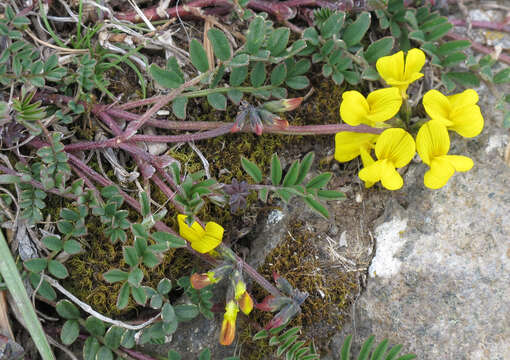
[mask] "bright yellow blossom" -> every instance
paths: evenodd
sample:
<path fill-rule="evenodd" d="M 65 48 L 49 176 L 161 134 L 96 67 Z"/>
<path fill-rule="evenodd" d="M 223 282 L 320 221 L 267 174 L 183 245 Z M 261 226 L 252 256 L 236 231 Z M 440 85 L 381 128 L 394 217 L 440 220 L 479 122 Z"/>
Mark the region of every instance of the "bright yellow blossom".
<path fill-rule="evenodd" d="M 390 119 L 397 114 L 401 106 L 402 102 L 399 92 L 397 88 L 387 88 L 371 92 L 366 98 L 360 93 L 356 91 L 348 91 L 343 93 L 342 98 L 343 100 L 340 106 L 340 114 L 343 121 L 352 126 L 363 124 L 374 127 L 382 127 L 384 122 Z M 373 147 L 379 135 L 375 134 L 350 132 L 341 132 L 336 134 L 335 139 L 335 159 L 340 162 L 347 162 L 359 156 L 362 150 L 370 151 Z"/>
<path fill-rule="evenodd" d="M 406 92 L 409 85 L 413 82 L 423 77 L 423 73 L 420 72 L 425 63 L 425 55 L 423 51 L 415 48 L 408 51 L 407 55 L 404 62 L 404 54 L 402 50 L 393 55 L 379 58 L 376 63 L 376 68 L 380 75 L 388 85 L 399 88 L 402 98 L 407 98 Z"/>
<path fill-rule="evenodd" d="M 179 213 L 178 218 L 179 232 L 182 237 L 190 242 L 192 248 L 200 253 L 208 253 L 217 247 L 222 241 L 224 228 L 215 222 L 208 222 L 205 227 L 205 230 L 196 220 L 190 227 L 186 224 L 185 220 L 187 216 Z"/>
<path fill-rule="evenodd" d="M 359 177 L 364 181 L 374 183 L 380 181 L 384 187 L 390 190 L 395 190 L 400 189 L 403 185 L 403 179 L 395 168 L 401 168 L 408 164 L 415 154 L 415 143 L 411 135 L 402 129 L 398 128 L 392 128 L 384 131 L 378 138 L 375 148 L 375 152 L 378 160 L 374 162 L 370 165 L 362 169 L 359 173 Z"/>
<path fill-rule="evenodd" d="M 224 318 L 222 324 L 220 335 L 220 345 L 230 345 L 233 341 L 235 337 L 236 318 L 239 310 L 238 305 L 231 299 L 227 304 L 225 308 Z"/>
<path fill-rule="evenodd" d="M 362 148 L 361 151 L 360 156 L 361 154 L 362 163 L 365 168 L 373 164 L 375 161 L 370 154 L 370 149 Z M 376 182 L 366 181 L 365 182 L 365 187 L 368 188 L 372 187 L 375 183 Z"/>
<path fill-rule="evenodd" d="M 437 189 L 443 187 L 456 170 L 462 172 L 470 170 L 473 166 L 473 161 L 469 158 L 465 156 L 453 155 L 447 155 L 450 148 L 450 141 L 447 129 L 439 120 L 431 120 L 424 124 L 418 132 L 416 140 L 417 151 L 424 163 L 430 166 L 430 170 L 425 173 L 424 182 L 425 186 L 432 189 Z"/>
<path fill-rule="evenodd" d="M 450 130 L 457 132 L 461 136 L 469 138 L 477 136 L 483 130 L 484 120 L 480 108 L 477 104 L 478 100 L 478 95 L 474 89 L 468 89 L 461 93 L 448 96 L 446 96 L 436 90 L 431 90 L 426 93 L 423 98 L 423 105 L 428 115 L 434 120 L 438 120 Z"/>
<path fill-rule="evenodd" d="M 397 114 L 402 104 L 402 100 L 397 88 L 384 88 L 372 92 L 365 98 L 362 94 L 357 91 L 347 91 L 342 94 L 342 102 L 340 106 L 340 116 L 344 122 L 352 126 L 363 124 L 374 127 L 380 127 L 384 121 L 389 120 Z"/>
<path fill-rule="evenodd" d="M 247 315 L 252 311 L 254 303 L 253 300 L 250 295 L 246 290 L 246 284 L 242 281 L 238 281 L 235 287 L 235 293 L 234 297 L 238 304 L 242 312 L 246 315 Z"/>

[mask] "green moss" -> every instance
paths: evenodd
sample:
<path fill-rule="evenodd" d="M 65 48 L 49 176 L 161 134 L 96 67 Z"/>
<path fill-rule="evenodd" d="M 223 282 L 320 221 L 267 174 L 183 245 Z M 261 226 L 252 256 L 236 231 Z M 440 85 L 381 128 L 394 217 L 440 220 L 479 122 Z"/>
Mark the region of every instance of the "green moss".
<path fill-rule="evenodd" d="M 358 292 L 358 284 L 353 273 L 344 273 L 337 268 L 324 268 L 324 256 L 316 246 L 315 235 L 311 232 L 301 223 L 296 222 L 289 227 L 293 229 L 283 242 L 271 251 L 258 271 L 271 281 L 273 271 L 287 279 L 296 288 L 308 292 L 309 296 L 302 306 L 302 312 L 293 320 L 289 326 L 299 325 L 303 327 L 303 339 L 314 339 L 315 344 L 320 348 L 326 345 L 330 338 L 342 325 L 344 315 L 351 304 L 352 294 Z M 251 337 L 257 332 L 250 329 L 243 329 L 240 334 L 245 358 L 250 360 L 270 358 L 267 355 L 268 351 L 275 352 L 275 346 L 267 350 L 268 340 L 252 341 Z M 260 324 L 266 324 L 274 314 L 255 310 L 250 318 Z M 268 294 L 257 285 L 254 285 L 253 294 L 258 301 Z"/>

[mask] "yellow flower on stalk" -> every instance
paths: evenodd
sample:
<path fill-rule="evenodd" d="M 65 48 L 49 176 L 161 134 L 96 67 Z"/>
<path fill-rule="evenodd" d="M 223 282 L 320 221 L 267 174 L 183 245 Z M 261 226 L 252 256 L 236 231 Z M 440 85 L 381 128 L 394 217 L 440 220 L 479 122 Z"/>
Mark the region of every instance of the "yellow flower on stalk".
<path fill-rule="evenodd" d="M 456 171 L 463 172 L 470 170 L 473 166 L 473 160 L 465 156 L 453 155 L 447 155 L 450 148 L 450 141 L 447 129 L 439 120 L 431 120 L 426 123 L 419 129 L 416 140 L 417 151 L 424 163 L 429 165 L 430 169 L 425 174 L 424 179 L 424 183 L 428 188 L 435 189 L 441 188 L 447 183 L 449 179 Z"/>
<path fill-rule="evenodd" d="M 253 300 L 249 294 L 246 290 L 246 284 L 242 281 L 238 281 L 235 287 L 235 300 L 237 301 L 240 308 L 242 312 L 246 315 L 247 315 L 252 311 L 253 307 Z"/>
<path fill-rule="evenodd" d="M 402 129 L 398 128 L 392 128 L 384 131 L 379 137 L 376 144 L 375 149 L 376 156 L 378 160 L 364 168 L 359 172 L 359 176 L 363 181 L 373 183 L 380 181 L 385 189 L 394 190 L 400 189 L 403 185 L 403 179 L 395 168 L 401 168 L 408 164 L 415 154 L 415 143 L 411 135 Z"/>
<path fill-rule="evenodd" d="M 477 104 L 478 100 L 478 95 L 476 91 L 472 89 L 468 89 L 461 93 L 448 96 L 446 96 L 436 90 L 431 90 L 426 93 L 423 98 L 423 105 L 427 113 L 433 120 L 437 120 L 449 129 L 455 131 L 461 136 L 469 138 L 477 136 L 482 131 L 484 124 L 484 120 L 479 107 Z"/>
<path fill-rule="evenodd" d="M 238 306 L 234 300 L 230 300 L 226 306 L 220 334 L 220 345 L 230 345 L 233 341 L 235 337 L 236 318 L 239 310 Z"/>
<path fill-rule="evenodd" d="M 380 127 L 384 126 L 384 122 L 390 119 L 397 114 L 400 108 L 402 101 L 397 88 L 387 88 L 374 91 L 365 98 L 362 94 L 356 91 L 348 91 L 343 93 L 342 98 L 343 100 L 340 106 L 340 114 L 343 121 L 352 126 L 363 124 L 374 127 Z M 379 135 L 375 134 L 350 132 L 341 132 L 336 134 L 335 139 L 335 159 L 340 162 L 346 162 L 355 158 L 360 155 L 362 149 L 369 151 L 374 145 Z"/>
<path fill-rule="evenodd" d="M 409 85 L 413 82 L 423 77 L 423 73 L 420 72 L 425 63 L 426 58 L 424 52 L 416 48 L 408 51 L 404 62 L 404 54 L 402 50 L 393 55 L 379 58 L 376 63 L 376 67 L 378 72 L 388 85 L 399 88 L 402 98 L 407 98 L 406 92 Z"/>
<path fill-rule="evenodd" d="M 207 253 L 215 249 L 222 241 L 224 230 L 224 228 L 215 222 L 208 222 L 205 227 L 205 230 L 196 220 L 190 227 L 186 224 L 185 220 L 187 216 L 183 214 L 179 214 L 178 217 L 179 232 L 182 237 L 190 242 L 192 248 L 200 253 Z"/>
<path fill-rule="evenodd" d="M 368 149 L 362 148 L 361 151 L 361 156 L 363 167 L 365 167 L 365 168 L 375 163 L 375 161 L 370 154 L 370 150 L 372 149 Z M 372 187 L 375 183 L 376 182 L 366 181 L 365 182 L 365 187 L 368 188 Z"/>
<path fill-rule="evenodd" d="M 365 98 L 362 94 L 357 91 L 347 91 L 342 94 L 342 102 L 340 106 L 340 116 L 344 122 L 352 126 L 363 124 L 373 127 L 381 127 L 382 123 L 394 117 L 398 112 L 402 104 L 402 100 L 397 88 L 384 88 L 372 92 Z"/>

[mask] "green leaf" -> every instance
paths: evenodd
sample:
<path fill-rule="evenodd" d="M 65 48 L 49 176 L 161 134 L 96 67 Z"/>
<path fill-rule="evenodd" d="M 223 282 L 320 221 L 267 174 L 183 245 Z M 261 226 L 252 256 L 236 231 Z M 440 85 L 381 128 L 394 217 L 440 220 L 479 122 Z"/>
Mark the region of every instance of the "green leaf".
<path fill-rule="evenodd" d="M 255 16 L 250 24 L 247 32 L 246 39 L 245 47 L 248 53 L 254 55 L 258 52 L 265 38 L 264 19 L 260 16 Z"/>
<path fill-rule="evenodd" d="M 257 165 L 244 157 L 241 157 L 241 163 L 244 170 L 253 178 L 256 183 L 260 183 L 262 180 L 262 175 L 261 171 Z"/>
<path fill-rule="evenodd" d="M 261 188 L 258 192 L 258 196 L 260 200 L 261 201 L 265 203 L 267 202 L 267 198 L 269 193 L 269 190 L 266 188 L 262 189 Z"/>
<path fill-rule="evenodd" d="M 113 350 L 115 350 L 119 348 L 121 343 L 122 337 L 125 331 L 126 330 L 118 326 L 111 326 L 106 333 L 104 337 L 104 344 L 109 348 Z"/>
<path fill-rule="evenodd" d="M 286 84 L 291 88 L 296 90 L 300 90 L 305 88 L 309 86 L 309 81 L 307 77 L 303 76 L 296 76 L 286 80 Z"/>
<path fill-rule="evenodd" d="M 471 46 L 471 42 L 467 40 L 458 40 L 456 41 L 452 41 L 446 42 L 440 45 L 437 50 L 437 55 L 444 56 L 457 52 L 462 51 L 470 47 Z"/>
<path fill-rule="evenodd" d="M 396 356 L 397 357 L 403 346 L 399 344 L 400 345 L 397 345 L 393 346 L 386 356 L 385 360 L 395 360 Z"/>
<path fill-rule="evenodd" d="M 86 360 L 94 360 L 96 359 L 96 355 L 100 347 L 99 341 L 94 337 L 88 337 L 85 342 L 84 346 L 83 347 L 83 359 Z"/>
<path fill-rule="evenodd" d="M 267 338 L 269 335 L 268 331 L 264 329 L 258 332 L 253 336 L 252 340 L 255 341 Z"/>
<path fill-rule="evenodd" d="M 413 354 L 408 354 L 404 355 L 398 358 L 397 360 L 411 360 L 417 358 L 417 356 Z"/>
<path fill-rule="evenodd" d="M 62 250 L 63 244 L 62 240 L 59 238 L 55 236 L 47 236 L 42 239 L 43 244 L 50 250 L 54 251 L 58 251 Z"/>
<path fill-rule="evenodd" d="M 85 327 L 90 334 L 96 336 L 103 336 L 106 328 L 104 323 L 100 320 L 96 318 L 93 316 L 88 316 L 85 322 Z"/>
<path fill-rule="evenodd" d="M 181 82 L 184 82 L 184 75 L 176 58 L 175 57 L 174 55 L 167 60 L 166 69 L 173 72 L 178 75 L 181 80 Z"/>
<path fill-rule="evenodd" d="M 363 344 L 358 357 L 358 360 L 367 360 L 369 354 L 372 347 L 373 341 L 374 343 L 375 336 L 370 336 Z"/>
<path fill-rule="evenodd" d="M 350 360 L 350 351 L 351 345 L 352 335 L 348 335 L 346 339 L 345 339 L 341 349 L 340 355 L 340 359 L 338 360 Z"/>
<path fill-rule="evenodd" d="M 128 282 L 125 282 L 120 289 L 117 299 L 116 303 L 116 307 L 119 309 L 124 309 L 128 304 L 129 300 L 130 288 L 131 288 Z"/>
<path fill-rule="evenodd" d="M 510 67 L 508 67 L 498 72 L 494 75 L 494 83 L 499 84 L 510 82 Z"/>
<path fill-rule="evenodd" d="M 124 246 L 122 250 L 123 250 L 123 256 L 124 260 L 130 267 L 134 267 L 138 265 L 139 261 L 139 257 L 137 253 L 135 248 L 131 246 Z"/>
<path fill-rule="evenodd" d="M 175 311 L 171 304 L 168 302 L 166 302 L 163 306 L 161 314 L 161 317 L 163 321 L 168 323 L 171 322 L 175 321 L 176 317 Z"/>
<path fill-rule="evenodd" d="M 229 65 L 233 68 L 237 67 L 246 66 L 249 64 L 249 55 L 245 54 L 239 54 L 235 56 L 234 56 L 232 60 L 230 61 Z"/>
<path fill-rule="evenodd" d="M 113 269 L 102 275 L 107 282 L 112 283 L 118 282 L 120 281 L 124 281 L 128 279 L 129 273 L 126 272 L 119 269 Z"/>
<path fill-rule="evenodd" d="M 65 266 L 61 263 L 58 261 L 54 260 L 50 260 L 48 264 L 48 269 L 49 273 L 56 277 L 60 279 L 64 279 L 69 275 L 67 270 Z"/>
<path fill-rule="evenodd" d="M 447 56 L 446 58 L 441 61 L 441 65 L 445 67 L 452 67 L 466 60 L 468 56 L 463 53 L 459 52 L 458 52 Z"/>
<path fill-rule="evenodd" d="M 229 43 L 227 38 L 224 33 L 220 30 L 215 28 L 208 29 L 207 35 L 212 44 L 214 53 L 219 60 L 224 61 L 229 60 L 232 55 L 232 50 Z"/>
<path fill-rule="evenodd" d="M 346 197 L 345 193 L 339 191 L 331 190 L 318 190 L 317 192 L 317 196 L 322 199 L 329 200 L 336 200 L 343 199 Z"/>
<path fill-rule="evenodd" d="M 198 69 L 198 71 L 202 73 L 208 71 L 209 65 L 206 52 L 201 43 L 194 38 L 190 43 L 190 47 L 189 51 L 192 64 Z"/>
<path fill-rule="evenodd" d="M 308 191 L 312 189 L 319 189 L 324 187 L 328 183 L 331 178 L 332 174 L 330 173 L 323 173 L 316 176 L 312 179 L 306 184 L 306 188 Z"/>
<path fill-rule="evenodd" d="M 173 307 L 176 315 L 179 322 L 188 321 L 198 316 L 199 312 L 198 307 L 195 305 L 180 304 Z"/>
<path fill-rule="evenodd" d="M 368 29 L 370 25 L 371 20 L 371 16 L 369 12 L 362 12 L 357 18 L 354 22 L 348 25 L 342 37 L 349 48 L 359 43 L 364 36 Z"/>
<path fill-rule="evenodd" d="M 131 286 L 131 291 L 133 298 L 138 304 L 143 305 L 146 303 L 147 299 L 146 293 L 145 292 L 142 287 L 135 287 Z"/>
<path fill-rule="evenodd" d="M 311 197 L 307 197 L 303 199 L 307 205 L 315 211 L 326 218 L 330 217 L 329 216 L 329 213 L 327 209 L 320 202 L 316 200 Z"/>
<path fill-rule="evenodd" d="M 270 169 L 271 175 L 271 180 L 273 185 L 276 186 L 280 185 L 280 182 L 282 178 L 282 170 L 281 163 L 276 153 L 275 152 L 272 156 L 271 163 L 271 171 Z"/>
<path fill-rule="evenodd" d="M 209 349 L 208 348 L 204 348 L 206 349 L 202 350 L 198 357 L 198 360 L 210 360 L 211 358 L 211 353 Z"/>
<path fill-rule="evenodd" d="M 74 226 L 72 222 L 65 220 L 61 220 L 57 222 L 57 227 L 59 231 L 63 234 L 71 234 L 74 228 Z"/>
<path fill-rule="evenodd" d="M 143 255 L 142 260 L 144 265 L 152 269 L 160 263 L 160 259 L 151 251 L 146 251 Z"/>
<path fill-rule="evenodd" d="M 344 25 L 345 13 L 341 12 L 336 12 L 329 16 L 327 20 L 320 24 L 320 29 L 321 35 L 323 39 L 329 39 L 334 35 L 338 34 L 340 30 Z"/>
<path fill-rule="evenodd" d="M 248 74 L 248 66 L 243 66 L 239 67 L 236 67 L 231 69 L 229 84 L 234 87 L 236 86 L 240 86 L 245 80 Z"/>
<path fill-rule="evenodd" d="M 114 360 L 114 356 L 111 350 L 108 348 L 104 346 L 101 346 L 96 355 L 95 360 Z"/>
<path fill-rule="evenodd" d="M 71 255 L 78 254 L 82 250 L 81 246 L 79 242 L 73 239 L 66 241 L 63 246 L 63 250 L 67 253 Z"/>
<path fill-rule="evenodd" d="M 385 56 L 389 54 L 393 48 L 394 44 L 394 38 L 390 36 L 384 37 L 374 42 L 369 46 L 365 52 L 364 56 L 368 63 L 373 64 L 381 57 Z"/>
<path fill-rule="evenodd" d="M 295 182 L 295 184 L 301 184 L 303 180 L 304 180 L 310 169 L 312 165 L 314 158 L 314 153 L 312 152 L 308 152 L 310 153 L 306 154 L 302 161 L 300 165 L 299 170 L 298 176 Z"/>
<path fill-rule="evenodd" d="M 376 348 L 373 352 L 371 358 L 369 359 L 374 360 L 383 360 L 383 357 L 388 347 L 388 340 L 386 339 L 384 339 Z"/>
<path fill-rule="evenodd" d="M 78 338 L 79 334 L 79 324 L 77 320 L 67 320 L 62 327 L 60 336 L 61 340 L 64 345 L 70 345 Z"/>
<path fill-rule="evenodd" d="M 287 69 L 285 63 L 280 63 L 272 70 L 270 78 L 271 84 L 271 85 L 276 86 L 280 85 L 284 82 L 287 75 Z"/>
<path fill-rule="evenodd" d="M 289 39 L 290 33 L 290 29 L 285 27 L 276 29 L 272 32 L 268 39 L 267 48 L 270 52 L 273 57 L 279 56 L 286 49 Z"/>
<path fill-rule="evenodd" d="M 139 268 L 135 268 L 130 272 L 128 277 L 128 281 L 131 285 L 135 287 L 139 287 L 143 279 L 144 275 L 141 269 Z"/>
<path fill-rule="evenodd" d="M 41 276 L 38 274 L 34 273 L 30 273 L 29 278 L 31 285 L 35 288 L 39 287 L 37 294 L 51 301 L 53 301 L 56 299 L 57 295 L 55 291 L 51 285 L 46 281 L 44 279 L 41 283 Z M 4 277 L 5 279 L 5 274 Z"/>
<path fill-rule="evenodd" d="M 253 87 L 259 87 L 263 85 L 266 79 L 266 73 L 265 64 L 262 62 L 256 62 L 251 72 L 250 76 L 250 80 Z"/>
<path fill-rule="evenodd" d="M 436 41 L 443 37 L 445 35 L 453 28 L 453 24 L 447 22 L 437 27 L 426 35 L 426 40 L 429 41 Z"/>
<path fill-rule="evenodd" d="M 177 88 L 183 84 L 183 79 L 179 75 L 172 71 L 161 68 L 155 64 L 150 65 L 150 71 L 151 75 L 157 83 L 166 88 L 173 89 Z"/>
<path fill-rule="evenodd" d="M 223 111 L 226 109 L 226 96 L 220 93 L 213 93 L 208 95 L 207 94 L 207 99 L 210 105 L 215 109 Z"/>
<path fill-rule="evenodd" d="M 1 176 L 0 174 L 0 184 L 18 184 L 20 181 L 21 180 L 19 176 L 6 174 L 2 174 Z M 0 110 L 0 118 L 2 117 L 2 113 Z"/>
<path fill-rule="evenodd" d="M 172 288 L 172 281 L 166 278 L 162 278 L 164 279 L 161 279 L 157 286 L 157 290 L 160 294 L 165 295 L 170 292 L 170 291 Z"/>
<path fill-rule="evenodd" d="M 167 359 L 170 360 L 180 360 L 182 359 L 180 354 L 177 352 L 173 350 L 169 350 L 168 352 Z"/>
<path fill-rule="evenodd" d="M 242 99 L 243 95 L 244 94 L 240 91 L 235 89 L 231 90 L 230 89 L 227 93 L 227 96 L 231 102 L 237 105 L 239 105 Z"/>
<path fill-rule="evenodd" d="M 296 184 L 296 180 L 297 180 L 299 174 L 299 170 L 300 166 L 299 161 L 295 160 L 292 164 L 289 169 L 283 181 L 282 186 L 285 187 L 291 186 Z"/>
<path fill-rule="evenodd" d="M 479 80 L 474 73 L 470 72 L 450 72 L 446 74 L 445 75 L 445 76 L 452 80 L 453 80 L 466 87 L 477 87 L 481 84 Z"/>
<path fill-rule="evenodd" d="M 177 118 L 182 120 L 186 118 L 186 107 L 188 102 L 188 98 L 180 96 L 175 98 L 172 103 L 172 111 L 173 113 Z"/>
<path fill-rule="evenodd" d="M 156 242 L 163 243 L 167 244 L 170 248 L 174 248 L 185 247 L 187 242 L 183 239 L 172 234 L 165 232 L 155 232 L 150 235 L 153 237 Z"/>
<path fill-rule="evenodd" d="M 80 316 L 80 312 L 78 309 L 74 304 L 67 300 L 62 300 L 57 303 L 56 308 L 57 313 L 62 317 L 67 320 L 78 319 Z"/>

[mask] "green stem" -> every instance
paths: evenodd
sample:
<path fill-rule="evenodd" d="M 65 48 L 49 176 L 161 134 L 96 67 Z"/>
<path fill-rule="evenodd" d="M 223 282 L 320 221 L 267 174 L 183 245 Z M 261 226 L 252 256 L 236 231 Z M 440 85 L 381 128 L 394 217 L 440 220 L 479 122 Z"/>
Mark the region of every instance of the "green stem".
<path fill-rule="evenodd" d="M 233 90 L 238 90 L 242 92 L 248 93 L 252 93 L 257 91 L 266 90 L 271 90 L 276 87 L 271 85 L 267 85 L 258 88 L 250 87 L 220 87 L 211 89 L 207 89 L 199 90 L 181 94 L 181 96 L 185 97 L 190 98 L 205 96 L 216 93 L 224 93 Z"/>
<path fill-rule="evenodd" d="M 55 358 L 38 318 L 30 301 L 15 263 L 8 245 L 3 235 L 2 231 L 0 231 L 0 252 L 3 256 L 0 256 L 0 272 L 8 288 L 16 303 L 25 323 L 25 326 L 30 333 L 31 337 L 40 353 L 43 360 L 54 360 Z"/>

